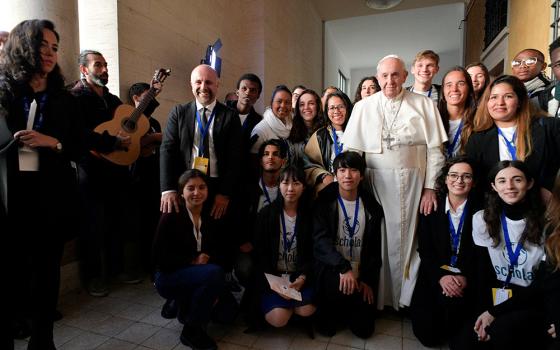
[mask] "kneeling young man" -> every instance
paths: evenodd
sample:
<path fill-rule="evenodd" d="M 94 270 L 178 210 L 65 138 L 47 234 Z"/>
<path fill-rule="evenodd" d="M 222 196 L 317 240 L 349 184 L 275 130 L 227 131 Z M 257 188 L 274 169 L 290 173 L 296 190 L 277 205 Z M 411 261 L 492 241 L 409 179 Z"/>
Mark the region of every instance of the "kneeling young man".
<path fill-rule="evenodd" d="M 382 208 L 370 193 L 361 188 L 360 184 L 364 176 L 366 165 L 364 160 L 357 152 L 340 153 L 332 162 L 337 182 L 332 183 L 320 192 L 314 215 L 314 254 L 317 261 L 317 272 L 319 296 L 319 331 L 330 336 L 334 335 L 336 319 L 345 322 L 356 337 L 369 338 L 374 333 L 376 312 L 375 301 L 381 264 L 381 220 L 383 216 Z"/>

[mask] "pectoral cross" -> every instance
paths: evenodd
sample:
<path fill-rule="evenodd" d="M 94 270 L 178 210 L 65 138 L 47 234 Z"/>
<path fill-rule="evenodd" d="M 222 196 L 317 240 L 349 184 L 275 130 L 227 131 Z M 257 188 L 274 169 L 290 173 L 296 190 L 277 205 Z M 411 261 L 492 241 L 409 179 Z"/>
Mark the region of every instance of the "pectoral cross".
<path fill-rule="evenodd" d="M 382 140 L 386 142 L 387 148 L 390 150 L 392 150 L 392 144 L 391 146 L 392 141 L 393 141 L 397 140 L 388 133 L 387 136 L 382 139 Z"/>

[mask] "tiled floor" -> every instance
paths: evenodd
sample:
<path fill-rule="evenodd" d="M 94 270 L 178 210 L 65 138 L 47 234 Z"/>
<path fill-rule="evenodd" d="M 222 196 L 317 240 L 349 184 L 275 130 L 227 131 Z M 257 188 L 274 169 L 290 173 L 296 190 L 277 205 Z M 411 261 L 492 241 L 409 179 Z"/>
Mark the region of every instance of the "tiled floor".
<path fill-rule="evenodd" d="M 54 325 L 55 343 L 59 350 L 83 350 L 88 349 L 111 350 L 152 349 L 163 350 L 188 348 L 180 343 L 179 338 L 182 325 L 175 320 L 168 320 L 161 317 L 160 313 L 163 300 L 155 291 L 154 287 L 147 281 L 138 285 L 115 285 L 109 297 L 99 298 L 90 297 L 86 292 L 69 293 L 61 298 L 59 309 L 65 317 Z M 317 334 L 313 341 L 303 331 L 289 327 L 282 329 L 270 329 L 256 334 L 243 334 L 245 328 L 242 322 L 232 326 L 209 325 L 209 332 L 218 341 L 219 349 L 226 350 L 259 349 L 273 350 L 292 349 L 328 350 L 359 349 L 392 350 L 397 349 L 426 349 L 414 338 L 409 321 L 391 315 L 378 318 L 376 325 L 376 332 L 370 339 L 364 340 L 353 336 L 348 330 L 340 331 L 332 338 L 323 337 Z M 16 349 L 26 349 L 27 341 L 16 341 Z"/>

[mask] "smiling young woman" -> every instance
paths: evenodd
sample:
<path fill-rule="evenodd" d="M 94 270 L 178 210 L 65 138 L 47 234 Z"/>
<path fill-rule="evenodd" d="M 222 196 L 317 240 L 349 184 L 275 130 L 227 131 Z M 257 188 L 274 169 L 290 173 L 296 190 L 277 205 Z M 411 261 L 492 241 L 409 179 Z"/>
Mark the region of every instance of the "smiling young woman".
<path fill-rule="evenodd" d="M 479 162 L 481 166 L 481 176 L 485 176 L 491 167 L 501 160 L 519 160 L 524 161 L 530 172 L 534 176 L 537 187 L 543 188 L 543 195 L 549 197 L 556 173 L 560 167 L 560 158 L 556 155 L 560 154 L 560 120 L 556 118 L 543 117 L 531 115 L 527 92 L 522 82 L 514 76 L 505 75 L 499 77 L 490 84 L 483 96 L 476 114 L 474 122 L 474 133 L 470 136 L 465 149 L 468 156 Z"/>
<path fill-rule="evenodd" d="M 413 332 L 423 345 L 430 347 L 440 345 L 447 339 L 451 349 L 458 349 L 462 341 L 462 330 L 469 319 L 475 296 L 473 285 L 474 272 L 473 263 L 472 218 L 479 206 L 471 192 L 477 180 L 474 162 L 463 156 L 448 159 L 436 181 L 436 192 L 438 196 L 437 210 L 426 216 L 420 216 L 418 231 L 418 249 L 421 260 L 417 283 L 413 294 L 410 312 Z"/>
<path fill-rule="evenodd" d="M 474 326 L 479 341 L 487 342 L 490 349 L 527 348 L 541 348 L 540 343 L 545 332 L 540 332 L 543 316 L 543 312 L 534 307 L 533 300 L 524 297 L 535 280 L 536 271 L 544 255 L 544 205 L 538 190 L 534 185 L 535 181 L 528 168 L 523 162 L 506 160 L 498 163 L 491 169 L 488 178 L 493 190 L 488 196 L 485 209 L 476 213 L 473 218 L 473 239 L 475 246 L 476 276 L 478 293 L 476 311 L 480 314 Z M 500 305 L 513 297 L 525 299 L 520 308 L 511 310 Z M 521 332 L 523 337 L 511 337 Z"/>
<path fill-rule="evenodd" d="M 464 148 L 473 130 L 474 125 L 474 116 L 476 112 L 476 101 L 473 86 L 468 72 L 459 65 L 450 69 L 444 76 L 442 80 L 442 95 L 439 101 L 438 106 L 442 119 L 443 123 L 448 135 L 448 141 L 445 150 L 446 157 L 450 158 L 464 153 Z"/>

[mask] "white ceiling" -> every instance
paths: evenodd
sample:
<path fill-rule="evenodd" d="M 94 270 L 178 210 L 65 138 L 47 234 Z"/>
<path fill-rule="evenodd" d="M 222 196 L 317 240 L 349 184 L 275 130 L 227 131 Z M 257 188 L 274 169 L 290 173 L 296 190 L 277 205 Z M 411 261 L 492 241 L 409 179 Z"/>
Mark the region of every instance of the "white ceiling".
<path fill-rule="evenodd" d="M 361 68 L 374 66 L 377 61 L 375 57 L 381 58 L 387 54 L 394 53 L 402 57 L 405 61 L 409 62 L 419 50 L 430 49 L 444 56 L 447 52 L 456 51 L 459 43 L 457 41 L 462 13 L 457 9 L 462 9 L 462 2 L 455 4 L 409 10 L 328 21 L 325 25 L 325 30 L 327 30 L 342 54 L 349 69 Z"/>
<path fill-rule="evenodd" d="M 403 0 L 402 3 L 391 9 L 382 11 L 371 9 L 365 5 L 365 0 L 311 0 L 319 15 L 324 21 L 353 17 L 387 13 L 394 11 L 398 11 L 407 10 L 424 7 L 428 7 L 458 2 L 458 0 Z M 464 0 L 460 2 L 466 3 L 470 0 Z"/>
<path fill-rule="evenodd" d="M 325 86 L 334 82 L 329 72 L 336 68 L 331 65 L 336 64 L 344 72 L 351 72 L 351 89 L 355 88 L 357 76 L 362 76 L 375 74 L 375 67 L 378 60 L 388 54 L 397 54 L 406 62 L 408 70 L 416 53 L 422 50 L 431 49 L 440 55 L 440 72 L 433 81 L 438 84 L 443 73 L 453 66 L 463 64 L 463 29 L 461 20 L 464 16 L 465 7 L 463 1 L 447 1 L 446 4 L 429 7 L 422 7 L 409 10 L 395 11 L 373 15 L 339 19 L 327 21 L 325 25 L 326 46 L 333 45 L 343 58 L 336 63 L 332 63 L 331 57 L 326 57 Z M 413 83 L 413 78 L 410 73 L 406 84 Z M 327 52 L 333 52 L 328 48 Z"/>

